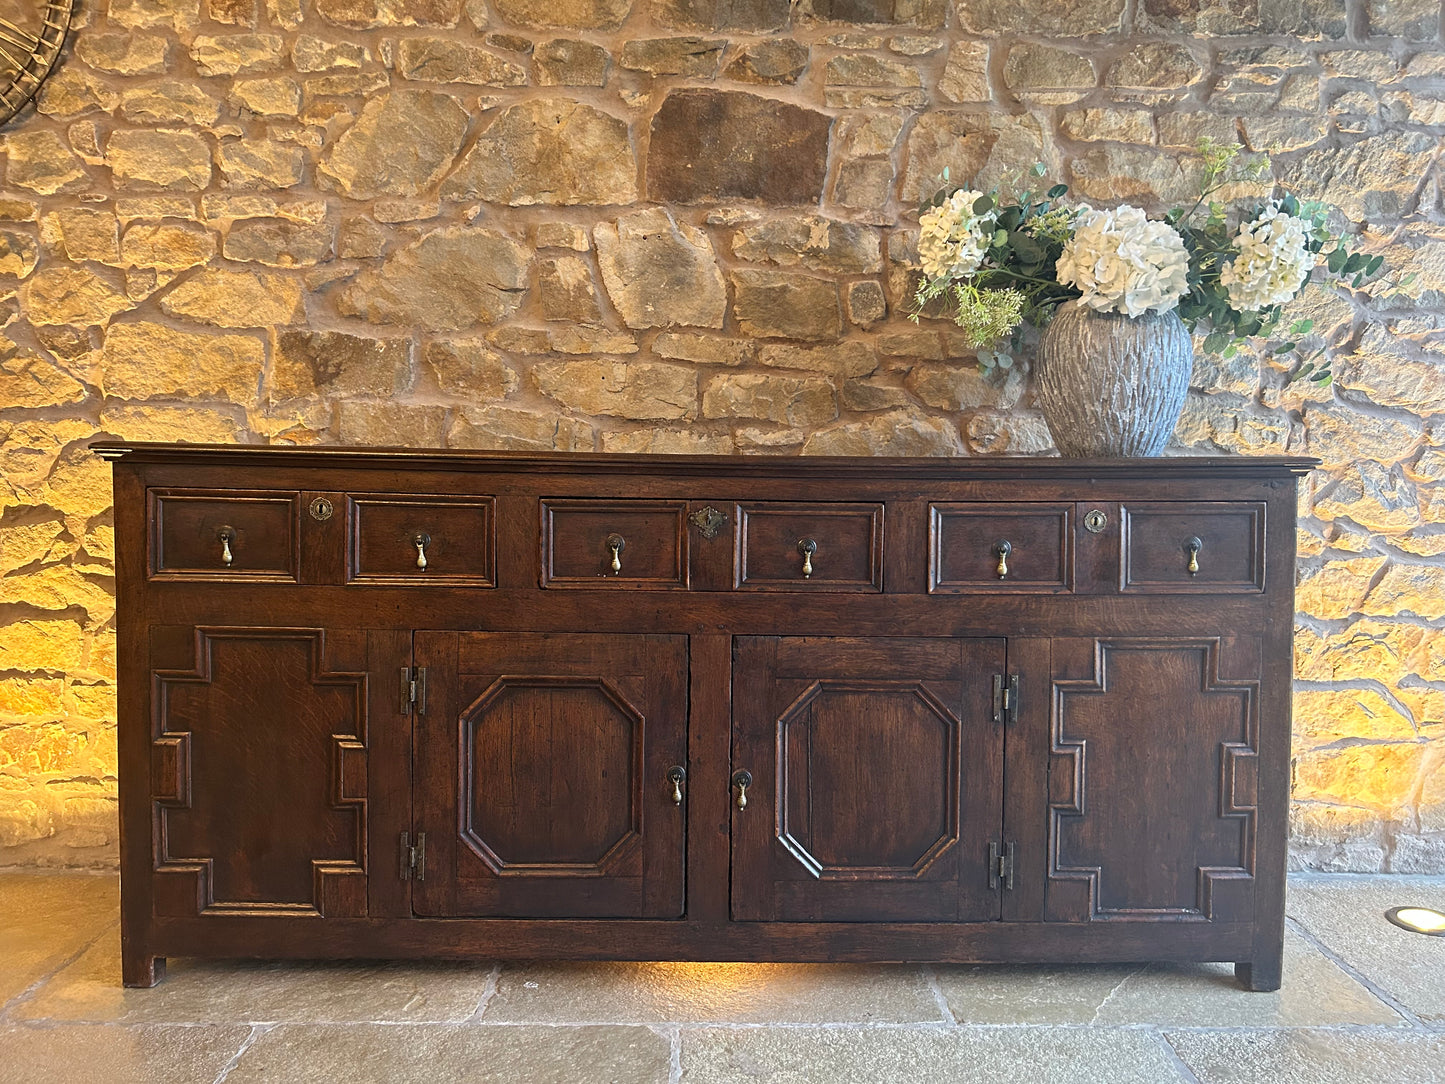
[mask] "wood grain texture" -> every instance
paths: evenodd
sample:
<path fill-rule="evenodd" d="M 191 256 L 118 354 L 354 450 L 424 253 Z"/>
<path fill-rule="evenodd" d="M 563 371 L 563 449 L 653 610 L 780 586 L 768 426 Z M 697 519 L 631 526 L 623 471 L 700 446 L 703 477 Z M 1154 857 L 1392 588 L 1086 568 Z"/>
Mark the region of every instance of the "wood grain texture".
<path fill-rule="evenodd" d="M 1255 989 L 1279 983 L 1289 765 L 1294 479 L 1310 462 L 1298 459 L 936 461 L 408 453 L 112 444 L 117 494 L 124 979 L 135 986 L 157 981 L 168 954 L 303 956 L 415 955 L 650 959 L 1225 960 Z M 278 494 L 295 513 L 283 580 L 211 573 L 151 576 L 155 518 L 146 494 L 195 493 L 225 509 L 228 497 Z M 394 542 L 435 510 L 436 560 L 483 535 L 458 565 L 409 571 Z M 427 836 L 425 880 L 401 876 L 401 833 Z M 1013 888 L 989 884 L 988 843 L 1014 844 Z M 816 579 L 796 574 L 798 528 L 817 531 Z M 428 671 L 425 707 L 402 702 L 401 669 Z M 1181 572 L 1180 529 L 1203 540 L 1198 575 Z M 1017 710 L 996 712 L 993 677 L 1018 677 Z M 993 575 L 995 534 L 1014 541 L 1010 583 Z M 711 540 L 687 516 L 710 506 L 728 518 Z M 621 577 L 610 576 L 607 533 L 626 536 Z M 749 809 L 737 810 L 731 776 L 752 772 Z M 688 773 L 676 806 L 665 773 L 676 764 Z M 220 642 L 206 679 L 197 643 Z M 337 511 L 318 520 L 307 511 L 318 496 Z"/>

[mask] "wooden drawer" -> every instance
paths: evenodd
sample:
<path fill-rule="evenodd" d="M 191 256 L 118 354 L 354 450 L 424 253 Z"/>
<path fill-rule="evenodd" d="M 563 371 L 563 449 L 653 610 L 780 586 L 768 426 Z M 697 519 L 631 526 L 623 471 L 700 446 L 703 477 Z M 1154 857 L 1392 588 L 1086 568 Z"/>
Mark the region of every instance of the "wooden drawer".
<path fill-rule="evenodd" d="M 759 590 L 883 591 L 883 548 L 884 506 L 880 504 L 810 503 L 737 505 L 738 545 L 735 567 L 735 588 Z"/>
<path fill-rule="evenodd" d="M 297 491 L 168 489 L 147 489 L 149 536 L 149 574 L 152 579 L 233 579 L 249 581 L 297 582 L 299 495 Z"/>
<path fill-rule="evenodd" d="M 1073 589 L 1073 505 L 1037 503 L 938 503 L 930 505 L 929 593 L 1024 592 L 1066 592 Z"/>
<path fill-rule="evenodd" d="M 349 494 L 347 582 L 356 584 L 494 587 L 496 582 L 495 499 L 487 496 L 454 497 L 396 494 Z"/>
<path fill-rule="evenodd" d="M 1143 502 L 1124 505 L 1121 586 L 1122 592 L 1147 593 L 1205 592 L 1210 593 L 1252 593 L 1264 591 L 1265 504 L 1259 502 Z"/>
<path fill-rule="evenodd" d="M 687 589 L 688 565 L 685 501 L 544 499 L 541 503 L 541 586 L 545 588 L 603 588 L 643 586 L 662 589 Z"/>

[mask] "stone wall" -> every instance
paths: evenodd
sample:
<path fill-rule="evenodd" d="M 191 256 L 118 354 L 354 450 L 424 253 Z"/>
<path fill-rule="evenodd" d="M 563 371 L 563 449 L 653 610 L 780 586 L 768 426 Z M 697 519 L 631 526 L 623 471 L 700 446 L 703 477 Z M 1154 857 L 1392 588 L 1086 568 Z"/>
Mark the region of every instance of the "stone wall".
<path fill-rule="evenodd" d="M 1445 123 L 1445 56 L 1436 0 L 419 0 L 95 0 L 38 101 L 3 129 L 4 181 L 0 194 L 0 464 L 0 863 L 103 864 L 115 861 L 114 624 L 109 469 L 84 450 L 89 437 L 616 451 L 974 455 L 1050 452 L 1024 370 L 981 377 L 947 324 L 904 319 L 915 203 L 944 169 L 991 184 L 1043 160 L 1087 199 L 1128 199 L 1161 211 L 1192 192 L 1200 136 L 1272 150 L 1278 179 L 1336 203 L 1415 284 L 1380 301 L 1320 290 L 1302 304 L 1339 358 L 1334 389 L 1285 386 L 1279 360 L 1246 352 L 1227 362 L 1199 360 L 1177 452 L 1314 453 L 1327 462 L 1304 486 L 1296 744 L 1296 859 L 1306 865 L 1367 870 L 1445 870 L 1445 228 L 1439 159 Z"/>

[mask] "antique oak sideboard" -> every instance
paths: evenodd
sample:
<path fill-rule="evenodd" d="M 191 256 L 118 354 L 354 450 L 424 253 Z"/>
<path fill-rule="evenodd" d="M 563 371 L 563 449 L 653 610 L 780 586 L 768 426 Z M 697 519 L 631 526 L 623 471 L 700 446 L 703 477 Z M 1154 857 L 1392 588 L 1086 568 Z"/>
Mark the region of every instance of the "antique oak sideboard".
<path fill-rule="evenodd" d="M 114 461 L 119 619 L 123 962 L 127 985 L 153 985 L 167 956 L 552 958 L 693 960 L 1228 961 L 1251 989 L 1280 985 L 1289 764 L 1296 480 L 1314 461 L 1296 458 L 1050 459 L 886 459 L 549 455 L 99 443 L 94 450 Z"/>

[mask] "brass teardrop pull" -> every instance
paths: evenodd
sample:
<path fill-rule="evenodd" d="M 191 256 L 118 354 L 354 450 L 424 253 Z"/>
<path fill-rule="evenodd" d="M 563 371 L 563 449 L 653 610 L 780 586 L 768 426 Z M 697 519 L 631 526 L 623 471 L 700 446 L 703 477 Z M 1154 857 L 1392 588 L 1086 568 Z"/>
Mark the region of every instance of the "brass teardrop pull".
<path fill-rule="evenodd" d="M 413 536 L 412 543 L 417 552 L 416 561 L 416 567 L 421 571 L 425 571 L 429 564 L 426 552 L 426 548 L 432 539 L 424 532 L 419 532 Z"/>
<path fill-rule="evenodd" d="M 233 565 L 234 559 L 232 544 L 237 536 L 233 527 L 224 526 L 217 532 L 217 539 L 221 544 L 221 559 L 224 566 L 228 568 Z"/>
<path fill-rule="evenodd" d="M 681 765 L 675 765 L 668 770 L 666 778 L 671 785 L 670 797 L 674 804 L 681 806 L 683 799 L 682 784 L 686 781 L 687 773 Z"/>
<path fill-rule="evenodd" d="M 997 558 L 996 574 L 999 579 L 1005 579 L 1009 572 L 1007 559 L 1012 552 L 1012 547 L 1010 542 L 1006 540 L 999 540 L 993 547 L 993 552 Z"/>
<path fill-rule="evenodd" d="M 811 559 L 817 550 L 817 542 L 811 538 L 799 539 L 797 546 L 798 552 L 803 556 L 802 575 L 806 578 L 812 576 L 813 568 Z"/>
<path fill-rule="evenodd" d="M 1197 537 L 1192 537 L 1186 541 L 1184 548 L 1188 556 L 1187 571 L 1192 576 L 1196 575 L 1199 571 L 1198 555 L 1203 545 L 1202 541 Z"/>
<path fill-rule="evenodd" d="M 614 575 L 619 575 L 622 568 L 620 557 L 621 552 L 625 549 L 625 539 L 618 534 L 614 533 L 607 536 L 606 545 L 611 554 L 610 568 Z"/>
<path fill-rule="evenodd" d="M 747 788 L 753 784 L 753 776 L 746 770 L 739 770 L 732 776 L 732 783 L 737 791 L 735 803 L 737 810 L 745 810 L 748 804 L 747 795 Z"/>

